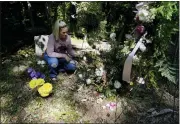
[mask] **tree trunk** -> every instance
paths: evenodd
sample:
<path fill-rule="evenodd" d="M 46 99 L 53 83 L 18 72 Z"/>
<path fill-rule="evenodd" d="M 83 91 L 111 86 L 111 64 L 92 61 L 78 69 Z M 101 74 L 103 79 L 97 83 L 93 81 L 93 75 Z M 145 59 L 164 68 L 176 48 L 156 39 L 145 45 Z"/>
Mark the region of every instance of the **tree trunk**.
<path fill-rule="evenodd" d="M 20 2 L 22 7 L 22 11 L 21 14 L 23 18 L 22 21 L 23 24 L 25 29 L 27 28 L 26 24 L 26 20 L 25 22 L 26 18 L 26 13 L 25 15 L 26 11 L 25 13 L 26 10 L 24 6 L 23 2 Z"/>
<path fill-rule="evenodd" d="M 59 5 L 55 6 L 54 14 L 55 12 L 54 16 L 53 23 L 57 20 L 58 12 L 57 13 L 58 7 L 58 6 Z"/>
<path fill-rule="evenodd" d="M 50 10 L 49 9 L 50 7 L 48 3 L 46 1 L 45 3 L 45 7 L 46 15 L 48 23 L 48 30 L 51 31 L 52 25 L 52 20 L 50 14 Z"/>
<path fill-rule="evenodd" d="M 33 30 L 34 28 L 34 23 L 32 13 L 31 8 L 31 4 L 28 0 L 27 2 L 29 15 L 30 16 L 30 20 Z"/>

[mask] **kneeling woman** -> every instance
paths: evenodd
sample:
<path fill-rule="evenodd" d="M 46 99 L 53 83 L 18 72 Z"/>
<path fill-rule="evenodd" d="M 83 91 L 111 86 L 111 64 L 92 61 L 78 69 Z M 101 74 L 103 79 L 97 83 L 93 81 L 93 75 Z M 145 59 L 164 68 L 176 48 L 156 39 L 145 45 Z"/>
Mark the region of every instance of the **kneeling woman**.
<path fill-rule="evenodd" d="M 71 41 L 71 39 L 69 35 L 68 34 L 68 28 L 65 22 L 58 20 L 57 20 L 54 25 L 53 31 L 51 35 L 49 35 L 49 39 L 48 41 L 46 53 L 44 54 L 44 58 L 45 60 L 48 64 L 50 71 L 50 77 L 52 80 L 56 80 L 58 78 L 56 78 L 59 71 L 74 72 L 76 68 L 76 66 L 74 63 L 70 63 L 70 60 L 75 57 L 75 54 L 72 48 Z"/>

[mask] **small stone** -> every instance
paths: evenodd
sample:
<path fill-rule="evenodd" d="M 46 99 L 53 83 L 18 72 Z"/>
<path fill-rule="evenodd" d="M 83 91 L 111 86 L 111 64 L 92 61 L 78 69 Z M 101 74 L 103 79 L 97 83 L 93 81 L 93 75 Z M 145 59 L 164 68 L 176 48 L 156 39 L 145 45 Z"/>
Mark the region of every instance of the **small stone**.
<path fill-rule="evenodd" d="M 103 101 L 102 98 L 98 98 L 100 99 L 97 99 L 97 102 L 98 104 L 102 102 Z"/>

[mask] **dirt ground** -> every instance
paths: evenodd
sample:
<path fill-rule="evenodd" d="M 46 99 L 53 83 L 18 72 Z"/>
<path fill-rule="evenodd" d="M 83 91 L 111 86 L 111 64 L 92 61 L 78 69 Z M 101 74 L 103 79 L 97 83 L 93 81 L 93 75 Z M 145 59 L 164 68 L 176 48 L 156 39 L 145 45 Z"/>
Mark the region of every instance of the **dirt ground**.
<path fill-rule="evenodd" d="M 27 67 L 32 67 L 36 68 L 40 67 L 36 63 L 36 61 L 32 58 L 27 59 L 24 61 L 15 57 L 15 60 L 5 60 L 4 65 L 1 81 L 1 123 L 106 123 L 137 124 L 141 124 L 152 123 L 150 124 L 163 123 L 170 124 L 174 123 L 178 123 L 178 107 L 175 112 L 170 111 L 159 114 L 161 110 L 168 108 L 172 109 L 173 106 L 167 105 L 163 101 L 159 102 L 158 96 L 154 95 L 152 91 L 146 90 L 133 92 L 125 95 L 118 94 L 116 97 L 108 98 L 103 94 L 96 91 L 95 85 L 88 85 L 84 82 L 80 81 L 77 75 L 79 73 L 77 72 L 71 75 L 67 75 L 66 73 L 60 73 L 58 76 L 58 81 L 52 84 L 53 86 L 53 91 L 51 95 L 43 99 L 37 92 L 31 90 L 28 84 L 30 79 L 27 77 L 26 70 Z M 48 76 L 48 70 L 46 66 L 40 69 L 42 71 Z M 19 72 L 12 72 L 16 70 L 17 63 L 23 67 L 17 71 Z M 172 118 L 172 112 L 173 114 L 174 120 Z M 151 109 L 150 113 L 148 111 Z M 110 108 L 110 104 L 112 105 Z"/>

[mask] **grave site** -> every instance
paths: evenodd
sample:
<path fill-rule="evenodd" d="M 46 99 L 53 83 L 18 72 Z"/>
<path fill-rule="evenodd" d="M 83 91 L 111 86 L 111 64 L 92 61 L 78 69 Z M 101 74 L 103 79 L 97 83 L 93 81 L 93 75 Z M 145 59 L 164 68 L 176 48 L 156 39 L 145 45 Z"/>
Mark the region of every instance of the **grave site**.
<path fill-rule="evenodd" d="M 1 115 L 1 123 L 109 123 L 132 124 L 179 124 L 179 30 L 178 26 L 179 12 L 179 1 L 140 2 L 136 1 L 109 1 L 101 2 L 95 1 L 91 2 L 53 1 L 39 2 L 15 1 L 13 2 L 1 2 L 2 10 L 2 42 L 2 58 L 0 82 L 1 88 Z M 68 31 L 67 35 L 71 38 L 71 44 L 76 57 L 69 61 L 76 66 L 75 72 L 71 73 L 59 70 L 57 74 L 57 80 L 53 80 L 50 76 L 50 68 L 47 62 L 44 58 L 48 45 L 52 31 L 52 24 L 58 19 L 67 22 Z M 7 7 L 11 8 L 8 11 Z M 15 13 L 16 10 L 19 14 Z"/>

